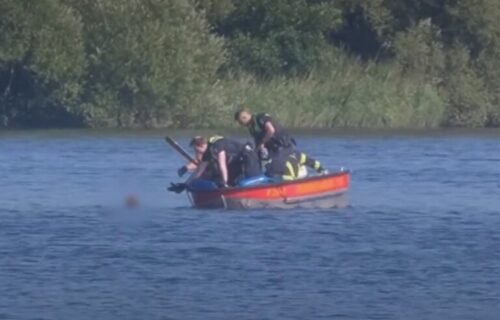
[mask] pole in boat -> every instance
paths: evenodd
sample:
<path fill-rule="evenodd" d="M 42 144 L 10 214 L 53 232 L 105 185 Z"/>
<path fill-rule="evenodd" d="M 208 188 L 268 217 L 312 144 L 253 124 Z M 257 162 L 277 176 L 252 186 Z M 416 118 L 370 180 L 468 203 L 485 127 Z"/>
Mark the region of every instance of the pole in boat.
<path fill-rule="evenodd" d="M 166 138 L 165 136 L 165 141 L 175 150 L 182 156 L 187 159 L 187 160 L 196 164 L 198 163 L 198 161 L 192 157 L 189 153 L 172 138 L 168 136 Z"/>
<path fill-rule="evenodd" d="M 169 145 L 182 156 L 189 161 L 197 165 L 199 164 L 199 161 L 195 159 L 181 146 L 172 138 L 166 135 L 165 140 L 168 145 Z M 186 187 L 185 183 L 178 184 L 171 183 L 171 187 L 167 188 L 169 191 L 173 191 L 174 192 L 179 193 L 185 190 L 187 188 Z"/>

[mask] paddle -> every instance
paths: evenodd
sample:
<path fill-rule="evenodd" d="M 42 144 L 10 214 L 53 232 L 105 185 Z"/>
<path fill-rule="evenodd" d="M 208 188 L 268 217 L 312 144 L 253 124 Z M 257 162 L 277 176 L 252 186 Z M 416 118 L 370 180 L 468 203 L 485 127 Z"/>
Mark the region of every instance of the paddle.
<path fill-rule="evenodd" d="M 198 161 L 195 159 L 172 138 L 168 136 L 166 138 L 165 136 L 165 141 L 175 150 L 185 158 L 189 161 L 193 163 L 198 164 Z"/>

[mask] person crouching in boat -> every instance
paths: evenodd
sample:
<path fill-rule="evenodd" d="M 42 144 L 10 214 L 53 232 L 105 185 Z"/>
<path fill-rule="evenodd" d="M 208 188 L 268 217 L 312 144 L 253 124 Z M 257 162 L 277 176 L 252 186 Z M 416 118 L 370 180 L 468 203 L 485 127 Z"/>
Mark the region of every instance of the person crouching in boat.
<path fill-rule="evenodd" d="M 310 168 L 314 170 L 319 174 L 327 174 L 328 172 L 321 164 L 318 160 L 312 158 L 306 154 L 300 151 L 295 150 L 292 154 L 293 158 L 295 158 L 298 162 L 301 168 L 301 169 L 305 167 Z M 299 175 L 300 179 L 301 178 L 303 177 Z M 306 170 L 306 174 L 307 176 L 307 172 Z M 301 172 L 301 170 L 298 171 Z"/>
<path fill-rule="evenodd" d="M 306 166 L 314 170 L 320 174 L 328 173 L 322 166 L 320 162 L 310 157 L 304 153 L 296 150 L 296 141 L 288 134 L 284 128 L 275 121 L 269 114 L 265 113 L 252 114 L 248 109 L 244 108 L 236 112 L 234 118 L 241 126 L 247 127 L 256 144 L 256 150 L 262 160 L 268 158 L 276 163 L 283 163 L 283 161 L 291 156 L 299 161 L 300 166 Z M 268 150 L 268 157 L 264 156 Z"/>
<path fill-rule="evenodd" d="M 301 171 L 302 166 L 294 153 L 287 155 L 282 153 L 280 156 L 272 158 L 265 166 L 265 175 L 272 178 L 276 181 L 290 181 L 305 177 Z"/>
<path fill-rule="evenodd" d="M 226 187 L 235 185 L 239 180 L 256 176 L 261 175 L 261 170 L 258 156 L 251 146 L 220 136 L 213 136 L 209 138 L 200 137 L 193 141 L 193 148 L 198 152 L 202 153 L 202 160 L 193 175 L 186 183 L 188 184 L 195 179 L 204 176 L 206 170 L 214 171 L 216 177 L 215 181 L 221 187 Z"/>

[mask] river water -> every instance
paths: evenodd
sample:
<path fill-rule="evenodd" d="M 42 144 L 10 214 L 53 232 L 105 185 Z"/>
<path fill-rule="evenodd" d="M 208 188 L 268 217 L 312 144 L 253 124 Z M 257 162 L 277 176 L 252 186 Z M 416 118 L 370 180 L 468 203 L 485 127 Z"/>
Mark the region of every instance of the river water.
<path fill-rule="evenodd" d="M 200 211 L 189 208 L 188 198 L 165 192 L 168 182 L 178 180 L 174 171 L 183 163 L 164 143 L 160 134 L 95 134 L 62 131 L 55 133 L 2 133 L 0 139 L 0 319 L 416 319 L 500 319 L 500 137 L 495 134 L 432 134 L 423 136 L 390 134 L 341 135 L 333 133 L 298 136 L 301 148 L 322 161 L 330 169 L 344 166 L 352 170 L 352 187 L 349 193 L 350 206 L 342 209 L 316 211 L 300 210 L 253 211 Z M 125 209 L 122 199 L 131 193 L 141 201 L 137 209 Z M 179 139 L 186 145 L 187 136 Z"/>

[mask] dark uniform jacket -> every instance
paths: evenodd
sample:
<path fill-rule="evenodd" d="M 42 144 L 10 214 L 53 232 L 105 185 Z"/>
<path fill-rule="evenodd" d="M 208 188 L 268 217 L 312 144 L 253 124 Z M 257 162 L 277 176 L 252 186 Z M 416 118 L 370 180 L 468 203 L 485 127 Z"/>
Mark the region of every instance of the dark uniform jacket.
<path fill-rule="evenodd" d="M 218 136 L 209 138 L 209 143 L 206 151 L 203 155 L 202 161 L 213 162 L 217 162 L 219 152 L 225 151 L 228 164 L 236 160 L 241 154 L 245 147 L 245 145 L 239 142 L 224 138 L 224 137 Z"/>
<path fill-rule="evenodd" d="M 282 126 L 275 122 L 269 114 L 265 113 L 253 114 L 250 125 L 248 126 L 249 132 L 254 139 L 255 144 L 257 145 L 261 144 L 264 138 L 266 133 L 265 126 L 268 122 L 272 123 L 273 127 L 275 128 L 275 132 L 273 136 L 265 145 L 266 148 L 271 151 L 276 151 L 282 148 L 289 148 L 293 147 L 295 143 L 288 133 L 284 130 Z"/>
<path fill-rule="evenodd" d="M 258 157 L 254 150 L 248 146 L 239 142 L 219 136 L 209 138 L 209 143 L 206 151 L 203 156 L 202 161 L 205 161 L 209 163 L 209 168 L 215 171 L 214 177 L 219 178 L 218 154 L 224 150 L 226 153 L 226 161 L 228 168 L 228 184 L 234 184 L 237 178 L 247 178 L 259 175 L 261 172 Z"/>

